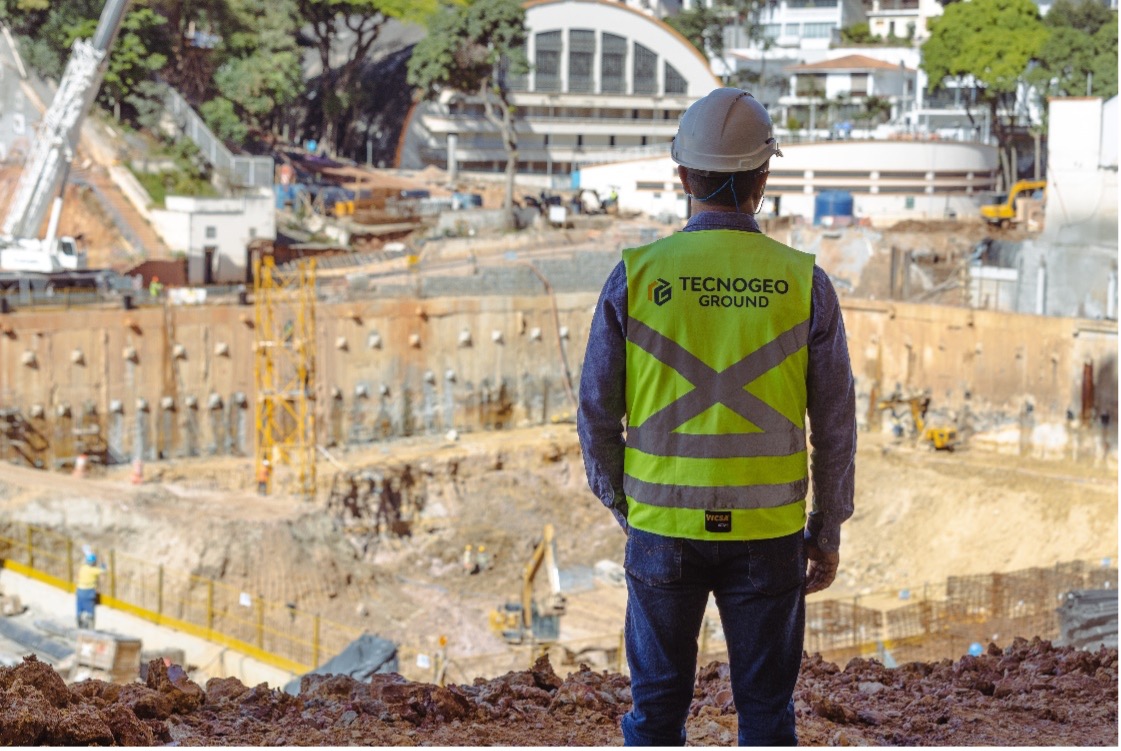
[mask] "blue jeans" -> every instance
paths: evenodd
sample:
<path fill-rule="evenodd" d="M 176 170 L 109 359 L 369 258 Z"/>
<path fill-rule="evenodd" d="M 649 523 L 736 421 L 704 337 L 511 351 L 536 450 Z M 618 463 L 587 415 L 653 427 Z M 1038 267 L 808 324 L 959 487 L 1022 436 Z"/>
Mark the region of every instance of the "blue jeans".
<path fill-rule="evenodd" d="M 626 545 L 625 564 L 628 592 L 625 633 L 633 706 L 621 721 L 625 745 L 685 745 L 685 724 L 694 691 L 699 634 L 710 592 L 714 593 L 727 643 L 733 696 L 739 719 L 739 745 L 797 745 L 792 695 L 801 663 L 805 616 L 803 586 L 805 563 L 802 532 L 771 540 L 714 542 L 670 538 L 631 528 Z"/>
<path fill-rule="evenodd" d="M 83 626 L 83 614 L 88 615 L 88 620 L 90 629 L 94 621 L 95 608 L 97 599 L 97 591 L 94 589 L 76 589 L 76 613 L 79 627 Z"/>

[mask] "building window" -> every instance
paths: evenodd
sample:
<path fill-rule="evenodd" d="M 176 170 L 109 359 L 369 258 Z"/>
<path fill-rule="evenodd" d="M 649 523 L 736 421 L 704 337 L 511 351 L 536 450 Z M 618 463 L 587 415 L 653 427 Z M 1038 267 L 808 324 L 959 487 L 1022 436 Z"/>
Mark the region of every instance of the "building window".
<path fill-rule="evenodd" d="M 255 227 L 250 227 L 249 230 L 249 235 L 250 239 L 253 239 L 257 237 L 257 228 Z"/>
<path fill-rule="evenodd" d="M 207 226 L 205 230 L 205 235 L 206 239 L 215 239 L 217 236 L 216 227 L 212 226 Z"/>
<path fill-rule="evenodd" d="M 657 54 L 651 50 L 636 42 L 634 48 L 633 94 L 653 94 L 657 92 Z"/>
<path fill-rule="evenodd" d="M 626 89 L 625 73 L 626 63 L 627 41 L 624 37 L 604 32 L 602 36 L 601 67 L 601 93 L 625 93 Z"/>
<path fill-rule="evenodd" d="M 578 149 L 583 147 L 584 137 L 581 133 L 576 136 L 576 146 Z"/>
<path fill-rule="evenodd" d="M 556 31 L 537 33 L 535 39 L 535 70 L 536 76 L 535 91 L 560 91 L 560 59 L 562 47 L 561 31 Z"/>
<path fill-rule="evenodd" d="M 796 77 L 795 90 L 795 94 L 800 97 L 819 96 L 824 95 L 826 88 L 826 78 L 825 74 L 800 74 Z"/>
<path fill-rule="evenodd" d="M 866 73 L 853 73 L 851 76 L 850 92 L 852 96 L 856 97 L 858 96 L 862 97 L 868 95 L 868 85 L 869 75 Z"/>
<path fill-rule="evenodd" d="M 770 23 L 762 25 L 763 32 L 763 36 L 767 39 L 775 40 L 781 35 L 781 24 L 775 23 Z"/>
<path fill-rule="evenodd" d="M 788 36 L 798 36 L 800 32 L 799 28 L 799 24 L 795 23 L 788 23 L 784 25 L 783 35 Z"/>
<path fill-rule="evenodd" d="M 807 23 L 803 24 L 803 29 L 802 34 L 804 38 L 826 38 L 830 37 L 834 24 L 826 22 L 827 23 Z"/>
<path fill-rule="evenodd" d="M 595 30 L 586 30 L 573 29 L 569 31 L 568 82 L 568 91 L 574 93 L 589 93 L 594 92 L 593 69 L 595 50 Z"/>
<path fill-rule="evenodd" d="M 687 84 L 683 76 L 671 65 L 667 61 L 664 66 L 665 86 L 665 94 L 687 94 Z"/>
<path fill-rule="evenodd" d="M 616 146 L 616 136 L 614 135 L 610 135 L 609 138 L 609 146 L 614 147 Z"/>

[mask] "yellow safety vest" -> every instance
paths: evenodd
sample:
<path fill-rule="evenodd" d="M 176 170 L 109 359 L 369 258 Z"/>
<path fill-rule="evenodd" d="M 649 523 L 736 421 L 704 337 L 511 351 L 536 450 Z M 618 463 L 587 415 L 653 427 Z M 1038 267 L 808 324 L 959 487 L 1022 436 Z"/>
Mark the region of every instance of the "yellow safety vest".
<path fill-rule="evenodd" d="M 679 233 L 646 246 L 624 251 L 628 289 L 626 364 L 627 436 L 624 463 L 624 490 L 628 503 L 628 523 L 638 529 L 674 537 L 715 540 L 767 539 L 792 534 L 803 527 L 808 479 L 805 432 L 806 382 L 814 257 L 755 233 L 719 230 Z"/>

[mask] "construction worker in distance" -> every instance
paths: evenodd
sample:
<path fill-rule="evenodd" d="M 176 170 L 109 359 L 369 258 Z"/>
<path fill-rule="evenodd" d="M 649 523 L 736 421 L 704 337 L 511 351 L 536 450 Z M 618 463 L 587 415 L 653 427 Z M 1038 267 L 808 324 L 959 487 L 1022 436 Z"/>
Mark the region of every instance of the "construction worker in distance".
<path fill-rule="evenodd" d="M 257 489 L 258 495 L 263 496 L 268 494 L 269 485 L 271 470 L 270 462 L 265 458 L 259 465 L 257 475 Z"/>
<path fill-rule="evenodd" d="M 765 237 L 757 223 L 771 158 L 781 156 L 768 111 L 746 91 L 722 87 L 693 103 L 683 115 L 670 150 L 684 191 L 696 209 L 683 230 L 646 246 L 627 249 L 606 282 L 594 313 L 580 384 L 578 430 L 590 486 L 628 534 L 624 562 L 629 596 L 624 631 L 634 707 L 621 720 L 626 745 L 682 745 L 694 687 L 699 635 L 710 594 L 714 594 L 726 638 L 740 745 L 796 745 L 793 694 L 802 658 L 806 595 L 829 587 L 839 566 L 839 527 L 852 513 L 856 437 L 854 385 L 840 305 L 828 277 L 810 256 Z M 812 464 L 813 506 L 806 518 L 810 471 Z M 813 451 L 807 452 L 807 414 Z"/>
<path fill-rule="evenodd" d="M 98 586 L 100 578 L 105 570 L 104 565 L 98 566 L 96 554 L 91 551 L 86 551 L 83 564 L 79 568 L 76 586 L 76 608 L 77 624 L 79 628 L 93 629 L 95 622 L 95 609 L 98 597 Z"/>
<path fill-rule="evenodd" d="M 485 545 L 479 545 L 476 552 L 477 572 L 482 572 L 491 568 L 492 562 L 491 555 L 487 551 Z"/>
<path fill-rule="evenodd" d="M 478 573 L 478 565 L 473 546 L 469 544 L 465 546 L 465 547 L 462 559 L 462 566 L 464 573 L 469 575 Z"/>
<path fill-rule="evenodd" d="M 158 276 L 153 276 L 149 285 L 149 294 L 152 299 L 156 299 L 160 297 L 164 286 L 160 281 Z"/>

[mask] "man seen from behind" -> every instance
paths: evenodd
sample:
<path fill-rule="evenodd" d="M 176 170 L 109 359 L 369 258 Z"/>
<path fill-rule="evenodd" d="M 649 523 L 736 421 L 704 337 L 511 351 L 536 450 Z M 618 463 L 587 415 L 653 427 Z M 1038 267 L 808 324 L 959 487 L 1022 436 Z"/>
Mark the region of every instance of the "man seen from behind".
<path fill-rule="evenodd" d="M 805 595 L 828 588 L 839 566 L 839 527 L 852 513 L 856 437 L 853 379 L 839 302 L 827 275 L 807 255 L 762 235 L 754 216 L 761 206 L 771 158 L 781 156 L 768 112 L 746 91 L 723 87 L 698 100 L 683 114 L 671 151 L 684 190 L 699 208 L 680 233 L 627 251 L 605 284 L 593 318 L 581 379 L 578 427 L 590 486 L 627 532 L 625 563 L 628 593 L 625 632 L 633 705 L 621 723 L 626 745 L 685 745 L 685 724 L 694 690 L 699 634 L 710 593 L 714 595 L 725 635 L 741 745 L 796 745 L 792 696 L 802 657 Z M 812 509 L 805 514 L 812 467 Z M 812 453 L 807 448 L 807 415 Z"/>

